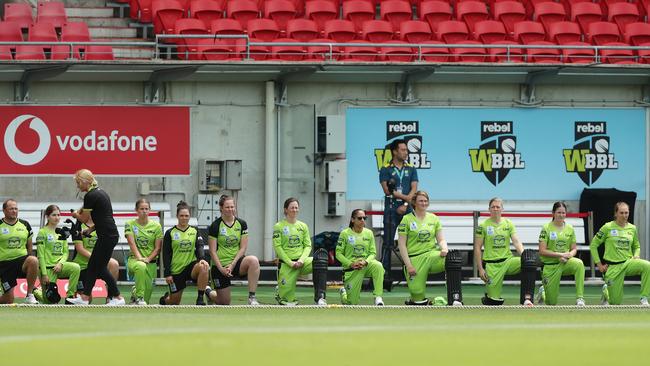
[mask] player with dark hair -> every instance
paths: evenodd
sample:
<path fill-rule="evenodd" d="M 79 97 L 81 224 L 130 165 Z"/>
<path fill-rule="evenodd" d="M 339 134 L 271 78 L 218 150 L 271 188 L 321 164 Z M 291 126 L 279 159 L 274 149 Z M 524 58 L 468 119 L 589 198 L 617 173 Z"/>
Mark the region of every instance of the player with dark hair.
<path fill-rule="evenodd" d="M 553 220 L 542 227 L 539 237 L 539 251 L 541 262 L 543 263 L 542 282 L 538 293 L 537 302 L 543 302 L 549 305 L 557 305 L 561 279 L 562 275 L 574 275 L 576 288 L 576 306 L 585 306 L 584 295 L 584 283 L 585 271 L 584 264 L 581 259 L 574 257 L 577 253 L 576 238 L 574 230 L 571 224 L 565 222 L 567 208 L 565 202 L 555 202 L 552 208 Z"/>
<path fill-rule="evenodd" d="M 355 305 L 359 304 L 362 284 L 364 278 L 368 277 L 372 278 L 373 286 L 374 303 L 378 306 L 383 306 L 384 304 L 382 297 L 383 293 L 383 286 L 384 270 L 380 262 L 375 259 L 376 251 L 374 236 L 373 232 L 365 227 L 365 221 L 367 217 L 364 210 L 358 209 L 352 210 L 349 226 L 340 233 L 336 249 L 336 257 L 343 267 L 343 279 L 344 285 L 341 289 L 341 302 L 345 305 Z"/>
<path fill-rule="evenodd" d="M 615 204 L 614 220 L 603 225 L 591 241 L 590 248 L 592 257 L 603 277 L 605 282 L 602 301 L 604 305 L 618 305 L 622 303 L 623 297 L 624 280 L 625 276 L 641 275 L 640 305 L 649 307 L 648 298 L 650 294 L 650 261 L 640 259 L 640 245 L 636 226 L 628 222 L 629 216 L 629 205 L 623 201 Z M 605 244 L 605 251 L 602 260 L 598 252 L 598 246 Z"/>
<path fill-rule="evenodd" d="M 197 284 L 197 294 L 196 305 L 205 305 L 204 296 L 209 276 L 209 264 L 204 258 L 203 240 L 198 232 L 198 228 L 189 225 L 190 215 L 190 208 L 184 201 L 180 201 L 177 206 L 177 214 L 178 224 L 166 231 L 163 241 L 163 258 L 165 279 L 170 289 L 160 299 L 159 304 L 164 305 L 179 305 L 181 301 L 183 292 L 186 286 L 186 282 L 190 280 Z"/>
<path fill-rule="evenodd" d="M 255 296 L 260 273 L 259 259 L 252 255 L 245 255 L 248 247 L 248 229 L 246 221 L 236 216 L 235 200 L 231 197 L 223 194 L 219 201 L 221 216 L 210 225 L 208 242 L 211 261 L 211 275 L 215 290 L 207 286 L 206 293 L 208 299 L 218 305 L 231 305 L 231 278 L 248 278 L 249 293 L 248 300 L 249 305 L 260 305 Z"/>
<path fill-rule="evenodd" d="M 0 286 L 2 293 L 0 297 L 0 304 L 9 304 L 14 302 L 14 288 L 17 284 L 17 278 L 26 278 L 27 284 L 27 294 L 25 299 L 25 303 L 32 304 L 37 304 L 38 302 L 32 293 L 39 269 L 38 259 L 32 255 L 33 248 L 32 241 L 32 229 L 30 224 L 26 221 L 18 218 L 18 203 L 13 199 L 8 199 L 4 201 L 2 206 L 4 215 L 0 223 Z"/>
<path fill-rule="evenodd" d="M 125 236 L 130 248 L 130 253 L 127 262 L 127 267 L 130 273 L 134 275 L 135 284 L 132 294 L 132 303 L 139 305 L 145 305 L 149 303 L 153 289 L 153 282 L 156 277 L 156 271 L 157 269 L 156 260 L 160 252 L 163 235 L 161 225 L 157 222 L 149 219 L 149 214 L 151 207 L 148 200 L 141 198 L 136 202 L 135 207 L 138 217 L 125 223 Z"/>
<path fill-rule="evenodd" d="M 385 195 L 384 202 L 384 211 L 383 224 L 384 232 L 382 246 L 382 254 L 381 261 L 385 271 L 385 288 L 390 290 L 392 283 L 390 279 L 391 255 L 394 244 L 397 225 L 401 222 L 403 216 L 412 210 L 409 206 L 417 189 L 418 179 L 417 170 L 406 161 L 408 157 L 408 150 L 405 140 L 397 139 L 391 142 L 390 147 L 392 158 L 391 162 L 380 169 L 379 176 L 379 180 L 383 191 Z"/>

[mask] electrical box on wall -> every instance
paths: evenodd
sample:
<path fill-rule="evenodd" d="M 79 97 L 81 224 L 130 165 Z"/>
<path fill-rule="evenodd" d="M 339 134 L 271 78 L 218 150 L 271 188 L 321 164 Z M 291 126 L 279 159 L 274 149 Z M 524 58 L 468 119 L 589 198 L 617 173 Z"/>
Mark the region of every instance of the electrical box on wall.
<path fill-rule="evenodd" d="M 327 210 L 326 216 L 341 216 L 345 215 L 345 209 L 346 211 L 345 202 L 346 199 L 345 194 L 346 193 L 339 192 L 335 193 L 327 193 L 327 200 L 326 204 Z"/>
<path fill-rule="evenodd" d="M 328 154 L 344 154 L 345 152 L 346 139 L 345 128 L 345 120 L 344 116 L 334 115 L 330 115 L 326 116 L 317 116 L 317 124 L 316 128 L 317 138 L 317 153 Z"/>
<path fill-rule="evenodd" d="M 197 219 L 198 226 L 203 227 L 209 226 L 219 215 L 220 212 L 218 203 L 219 197 L 218 195 L 206 194 L 198 194 L 196 197 L 196 201 L 195 203 Z"/>
<path fill-rule="evenodd" d="M 223 189 L 224 185 L 224 161 L 205 159 L 199 159 L 199 191 L 204 192 L 217 192 Z"/>
<path fill-rule="evenodd" d="M 232 190 L 242 190 L 242 160 L 227 160 L 225 167 L 225 189 Z"/>
<path fill-rule="evenodd" d="M 346 192 L 347 184 L 347 160 L 343 159 L 338 160 L 328 161 L 324 162 L 324 172 L 323 176 L 324 180 L 323 191 L 326 192 Z"/>

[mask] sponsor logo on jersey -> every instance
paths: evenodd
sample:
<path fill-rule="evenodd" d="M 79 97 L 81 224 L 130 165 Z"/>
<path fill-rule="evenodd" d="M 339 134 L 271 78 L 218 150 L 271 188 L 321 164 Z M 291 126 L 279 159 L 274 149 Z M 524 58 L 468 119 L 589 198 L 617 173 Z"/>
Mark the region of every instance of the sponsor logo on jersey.
<path fill-rule="evenodd" d="M 553 240 L 557 240 L 558 237 L 556 232 L 552 231 L 550 233 L 550 239 Z"/>
<path fill-rule="evenodd" d="M 525 169 L 525 163 L 522 159 L 521 155 L 517 150 L 517 137 L 514 133 L 513 121 L 481 121 L 480 125 L 481 145 L 475 149 L 468 149 L 472 171 L 476 173 L 483 173 L 490 183 L 496 186 L 504 181 L 511 170 L 516 169 Z"/>
<path fill-rule="evenodd" d="M 563 149 L 563 155 L 567 173 L 576 173 L 581 180 L 588 186 L 594 183 L 598 180 L 605 170 L 614 170 L 618 169 L 618 161 L 615 160 L 615 155 L 610 152 L 610 137 L 606 135 L 607 127 L 606 122 L 602 121 L 576 121 L 574 135 L 575 143 L 572 149 Z"/>
<path fill-rule="evenodd" d="M 423 137 L 419 133 L 419 121 L 386 121 L 386 147 L 373 149 L 377 165 L 377 169 L 379 170 L 386 165 L 390 164 L 392 157 L 392 153 L 389 147 L 391 141 L 397 138 L 404 139 L 407 145 L 408 153 L 407 162 L 417 169 L 431 169 L 431 163 L 428 158 L 428 154 L 423 151 Z"/>

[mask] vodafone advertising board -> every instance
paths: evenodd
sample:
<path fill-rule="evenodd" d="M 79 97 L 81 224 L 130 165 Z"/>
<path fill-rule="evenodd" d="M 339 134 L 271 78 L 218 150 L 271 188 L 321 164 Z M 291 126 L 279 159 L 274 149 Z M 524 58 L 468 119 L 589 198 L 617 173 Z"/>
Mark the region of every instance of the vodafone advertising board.
<path fill-rule="evenodd" d="M 69 175 L 81 168 L 88 168 L 96 174 L 107 175 L 188 175 L 190 171 L 190 132 L 189 107 L 180 107 L 52 106 L 0 106 L 0 137 L 2 141 L 0 152 L 0 175 Z"/>

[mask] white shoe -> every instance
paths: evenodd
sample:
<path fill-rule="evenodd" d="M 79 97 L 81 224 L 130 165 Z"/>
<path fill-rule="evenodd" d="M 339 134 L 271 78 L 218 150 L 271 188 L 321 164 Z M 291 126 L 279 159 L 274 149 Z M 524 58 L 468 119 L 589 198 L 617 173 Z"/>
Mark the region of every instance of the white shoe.
<path fill-rule="evenodd" d="M 257 300 L 255 296 L 253 296 L 248 298 L 248 305 L 253 306 L 259 306 L 260 304 Z"/>
<path fill-rule="evenodd" d="M 120 306 L 125 305 L 125 301 L 124 298 L 120 298 L 112 297 L 106 304 L 106 306 Z"/>
<path fill-rule="evenodd" d="M 648 303 L 648 298 L 646 297 L 642 297 L 640 301 L 640 305 L 643 306 L 650 306 L 649 301 Z"/>
<path fill-rule="evenodd" d="M 138 297 L 134 303 L 134 305 L 144 306 L 148 304 L 147 303 L 144 299 L 145 298 L 140 297 L 139 298 Z"/>
<path fill-rule="evenodd" d="M 36 299 L 33 293 L 29 293 L 25 298 L 24 303 L 27 304 L 39 304 L 39 303 Z"/>
<path fill-rule="evenodd" d="M 374 302 L 375 305 L 378 306 L 384 306 L 384 302 L 381 296 L 376 296 Z"/>
<path fill-rule="evenodd" d="M 298 303 L 296 302 L 283 302 L 280 304 L 288 307 L 294 307 L 298 305 Z"/>
<path fill-rule="evenodd" d="M 542 304 L 544 304 L 545 298 L 545 293 L 544 286 L 540 286 L 535 296 L 534 302 L 541 305 Z"/>
<path fill-rule="evenodd" d="M 75 297 L 69 298 L 66 299 L 66 302 L 73 305 L 89 305 L 89 301 L 83 299 L 80 295 L 76 295 Z"/>
<path fill-rule="evenodd" d="M 523 304 L 523 306 L 531 307 L 534 306 L 533 302 L 528 299 L 526 299 Z"/>
<path fill-rule="evenodd" d="M 326 299 L 322 298 L 320 298 L 316 303 L 316 305 L 321 306 L 327 306 L 327 302 Z"/>
<path fill-rule="evenodd" d="M 459 301 L 455 300 L 454 300 L 452 304 L 452 306 L 463 306 L 463 303 Z"/>
<path fill-rule="evenodd" d="M 576 306 L 580 307 L 584 307 L 586 305 L 584 299 L 582 298 L 578 298 L 576 302 Z"/>

